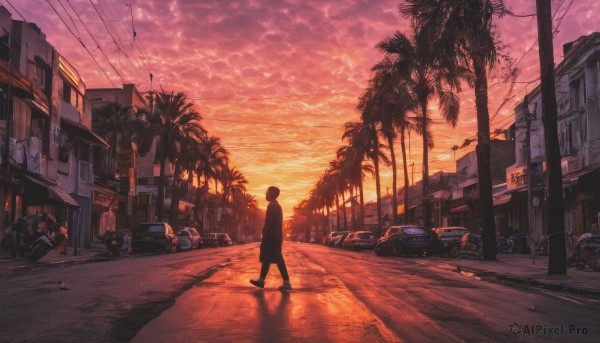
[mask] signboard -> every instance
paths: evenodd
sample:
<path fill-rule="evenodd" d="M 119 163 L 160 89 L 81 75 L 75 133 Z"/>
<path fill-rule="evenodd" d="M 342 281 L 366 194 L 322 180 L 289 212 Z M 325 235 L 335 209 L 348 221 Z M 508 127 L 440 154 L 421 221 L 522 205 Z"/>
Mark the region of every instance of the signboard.
<path fill-rule="evenodd" d="M 527 185 L 527 170 L 526 166 L 523 166 L 506 173 L 506 178 L 507 190 L 516 189 Z"/>
<path fill-rule="evenodd" d="M 150 202 L 150 193 L 140 193 L 135 197 L 134 201 L 135 207 L 138 210 L 145 210 L 147 209 Z"/>

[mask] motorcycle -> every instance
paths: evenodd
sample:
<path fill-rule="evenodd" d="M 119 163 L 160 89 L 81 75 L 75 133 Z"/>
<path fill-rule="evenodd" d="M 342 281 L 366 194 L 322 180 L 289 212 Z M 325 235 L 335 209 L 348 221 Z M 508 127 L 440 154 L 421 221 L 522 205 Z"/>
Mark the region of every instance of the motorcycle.
<path fill-rule="evenodd" d="M 462 236 L 459 247 L 460 251 L 459 257 L 482 258 L 482 236 L 478 234 L 469 233 L 463 236 Z"/>
<path fill-rule="evenodd" d="M 22 257 L 30 257 L 34 247 L 34 244 L 36 248 L 41 244 L 39 238 L 43 241 L 46 234 L 44 233 L 50 229 L 47 223 L 54 223 L 56 222 L 53 217 L 45 213 L 42 214 L 25 216 L 18 219 L 15 223 L 10 226 L 10 231 L 8 239 L 5 240 L 5 245 L 10 252 L 12 257 L 15 258 L 18 254 Z M 42 221 L 45 225 L 39 226 Z M 46 237 L 46 239 L 52 239 Z"/>
<path fill-rule="evenodd" d="M 110 254 L 115 257 L 119 257 L 122 248 L 124 244 L 124 236 L 119 233 L 115 231 L 108 230 L 103 235 L 99 235 L 98 238 L 101 242 L 105 244 L 106 247 Z"/>
<path fill-rule="evenodd" d="M 39 235 L 34 241 L 31 245 L 31 252 L 29 256 L 29 261 L 34 261 L 38 260 L 47 254 L 57 246 L 61 244 L 68 238 L 67 231 L 65 227 L 58 223 L 53 223 L 49 225 L 49 226 L 47 231 L 38 231 Z"/>
<path fill-rule="evenodd" d="M 568 261 L 570 265 L 575 266 L 577 270 L 583 270 L 588 267 L 596 271 L 600 271 L 600 235 L 592 233 L 584 233 L 578 237 L 574 244 L 574 250 Z"/>
<path fill-rule="evenodd" d="M 511 234 L 507 237 L 499 236 L 497 238 L 497 252 L 501 254 L 516 254 L 527 253 L 528 251 L 526 236 L 524 233 L 517 232 Z"/>

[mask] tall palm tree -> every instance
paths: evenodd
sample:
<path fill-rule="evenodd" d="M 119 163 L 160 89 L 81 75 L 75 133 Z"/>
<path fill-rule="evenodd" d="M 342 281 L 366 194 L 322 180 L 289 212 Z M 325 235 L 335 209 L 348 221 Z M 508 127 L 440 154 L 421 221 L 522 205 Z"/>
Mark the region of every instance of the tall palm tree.
<path fill-rule="evenodd" d="M 370 81 L 372 93 L 365 97 L 361 98 L 362 103 L 358 103 L 364 108 L 371 107 L 371 110 L 362 112 L 370 117 L 363 118 L 363 120 L 379 124 L 379 132 L 387 141 L 390 151 L 390 155 L 392 167 L 392 186 L 394 195 L 392 199 L 393 215 L 393 223 L 397 224 L 397 172 L 396 157 L 394 149 L 394 143 L 400 133 L 401 139 L 401 143 L 405 181 L 405 188 L 407 185 L 407 166 L 405 144 L 405 132 L 412 127 L 412 119 L 408 116 L 408 112 L 414 112 L 416 108 L 416 103 L 409 93 L 403 80 L 403 76 L 396 67 L 396 57 L 392 55 L 388 54 L 371 69 L 375 72 L 375 76 Z"/>
<path fill-rule="evenodd" d="M 131 106 L 123 106 L 116 102 L 112 102 L 102 107 L 93 110 L 92 123 L 92 130 L 96 132 L 106 140 L 109 145 L 108 154 L 106 158 L 106 170 L 104 171 L 108 177 L 114 177 L 115 173 L 114 168 L 114 161 L 119 150 L 131 150 L 134 139 L 140 128 L 139 122 L 134 118 Z"/>
<path fill-rule="evenodd" d="M 235 211 L 238 204 L 237 200 L 247 191 L 246 185 L 248 182 L 245 176 L 235 167 L 230 168 L 227 164 L 224 170 L 224 173 L 222 173 L 222 206 L 224 207 L 230 201 L 233 205 L 234 214 L 232 212 L 232 219 L 239 215 L 239 213 L 234 213 L 239 211 Z"/>
<path fill-rule="evenodd" d="M 179 148 L 177 154 L 177 158 L 175 162 L 172 185 L 170 214 L 169 219 L 172 224 L 176 224 L 179 207 L 180 192 L 182 192 L 181 183 L 184 177 L 186 177 L 190 183 L 193 179 L 193 173 L 195 172 L 197 161 L 200 151 L 200 147 L 198 139 L 194 136 L 191 136 L 185 131 L 179 142 Z"/>
<path fill-rule="evenodd" d="M 164 200 L 166 177 L 166 165 L 167 161 L 173 164 L 177 161 L 180 145 L 188 136 L 200 141 L 207 131 L 201 126 L 200 121 L 202 118 L 199 113 L 193 109 L 194 104 L 188 100 L 186 94 L 181 92 L 177 93 L 173 91 L 169 92 L 162 91 L 157 94 L 153 113 L 149 113 L 148 123 L 148 127 L 146 131 L 146 135 L 142 141 L 139 149 L 141 154 L 147 153 L 153 144 L 157 144 L 154 159 L 160 165 L 160 169 L 156 210 L 156 215 L 159 221 L 162 221 L 163 215 Z"/>
<path fill-rule="evenodd" d="M 200 141 L 199 153 L 195 172 L 197 179 L 198 187 L 196 197 L 196 203 L 198 218 L 201 223 L 201 225 L 204 229 L 204 206 L 206 202 L 206 197 L 209 192 L 209 180 L 217 180 L 221 170 L 223 170 L 228 164 L 229 159 L 228 156 L 229 154 L 222 144 L 220 138 L 213 136 L 204 136 Z M 205 180 L 202 182 L 202 177 Z"/>
<path fill-rule="evenodd" d="M 430 40 L 435 39 L 443 50 L 441 54 L 457 61 L 462 65 L 473 71 L 478 128 L 478 144 L 476 148 L 478 163 L 478 172 L 483 228 L 483 259 L 488 260 L 496 260 L 496 243 L 490 160 L 490 120 L 488 106 L 488 83 L 487 78 L 488 70 L 494 67 L 498 54 L 498 42 L 494 30 L 493 19 L 501 17 L 507 12 L 502 0 L 451 0 L 445 1 L 407 0 L 406 4 L 400 5 L 400 12 L 406 16 L 410 16 L 428 30 L 428 35 L 424 38 Z"/>
<path fill-rule="evenodd" d="M 421 132 L 427 132 L 427 127 L 429 120 L 428 105 L 430 100 L 437 96 L 441 112 L 447 123 L 454 127 L 457 123 L 460 105 L 459 100 L 455 92 L 460 90 L 460 79 L 467 71 L 457 67 L 446 55 L 439 52 L 439 43 L 432 39 L 426 27 L 419 25 L 419 21 L 412 21 L 410 37 L 400 32 L 396 32 L 394 37 L 381 42 L 377 46 L 383 52 L 395 56 L 395 67 L 402 76 L 406 89 L 418 105 L 417 113 L 421 123 Z M 423 195 L 424 225 L 429 227 L 429 213 L 425 198 L 428 193 L 429 181 L 428 151 L 432 145 L 427 134 L 423 134 L 423 173 L 422 177 Z"/>

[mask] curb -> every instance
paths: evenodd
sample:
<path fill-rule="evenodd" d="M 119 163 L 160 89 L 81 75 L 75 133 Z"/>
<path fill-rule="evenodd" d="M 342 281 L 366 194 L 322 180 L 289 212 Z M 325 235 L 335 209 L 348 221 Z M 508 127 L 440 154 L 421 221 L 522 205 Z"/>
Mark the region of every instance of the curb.
<path fill-rule="evenodd" d="M 5 277 L 17 275 L 26 273 L 31 272 L 36 272 L 59 267 L 69 267 L 71 266 L 89 263 L 105 262 L 115 260 L 109 257 L 103 257 L 93 256 L 86 259 L 80 259 L 66 260 L 47 262 L 32 262 L 29 264 L 5 268 L 0 268 L 0 277 Z"/>
<path fill-rule="evenodd" d="M 539 287 L 550 290 L 569 293 L 573 294 L 591 296 L 600 298 L 600 290 L 597 290 L 585 288 L 581 288 L 540 281 L 525 277 L 520 277 L 509 274 L 487 271 L 471 267 L 466 267 L 459 265 L 454 265 L 445 263 L 456 268 L 453 270 L 438 265 L 439 268 L 463 274 L 471 274 L 476 277 L 480 277 L 483 281 L 484 279 L 517 284 L 527 287 Z"/>

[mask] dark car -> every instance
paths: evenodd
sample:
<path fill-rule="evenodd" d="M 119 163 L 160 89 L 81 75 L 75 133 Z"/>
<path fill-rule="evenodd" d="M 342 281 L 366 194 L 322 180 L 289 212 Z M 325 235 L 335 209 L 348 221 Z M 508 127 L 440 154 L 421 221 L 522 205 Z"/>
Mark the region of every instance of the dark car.
<path fill-rule="evenodd" d="M 350 232 L 345 238 L 343 241 L 342 246 L 343 249 L 349 250 L 351 249 L 351 245 L 356 235 L 356 232 Z"/>
<path fill-rule="evenodd" d="M 341 234 L 335 237 L 333 243 L 333 247 L 343 247 L 344 242 L 351 232 L 349 231 L 345 231 Z"/>
<path fill-rule="evenodd" d="M 460 254 L 460 246 L 461 238 L 466 234 L 470 233 L 469 230 L 463 227 L 443 227 L 439 228 L 432 229 L 433 236 L 432 245 L 434 250 L 438 253 L 444 254 L 448 254 L 453 257 L 458 257 Z"/>
<path fill-rule="evenodd" d="M 375 253 L 379 256 L 389 254 L 396 256 L 399 256 L 411 254 L 417 254 L 421 255 L 430 253 L 432 249 L 431 242 L 432 239 L 431 234 L 426 231 L 424 227 L 413 225 L 403 225 L 390 227 L 378 241 L 375 247 Z"/>
<path fill-rule="evenodd" d="M 327 235 L 324 241 L 324 243 L 326 246 L 333 247 L 337 239 L 338 238 L 345 233 L 349 232 L 347 231 L 333 231 Z"/>
<path fill-rule="evenodd" d="M 150 223 L 143 223 L 133 232 L 132 243 L 132 252 L 135 253 L 144 250 L 160 250 L 169 253 L 177 251 L 178 239 L 174 233 L 172 228 L 168 223 L 162 222 L 152 222 Z"/>
<path fill-rule="evenodd" d="M 373 232 L 369 231 L 357 231 L 354 236 L 349 246 L 349 250 L 370 250 L 374 249 L 376 244 L 376 240 Z"/>
<path fill-rule="evenodd" d="M 219 247 L 217 235 L 216 233 L 204 233 L 206 234 L 202 234 L 202 237 L 203 247 Z"/>
<path fill-rule="evenodd" d="M 233 242 L 229 235 L 226 233 L 217 233 L 217 235 L 218 245 L 224 247 L 233 245 Z"/>

